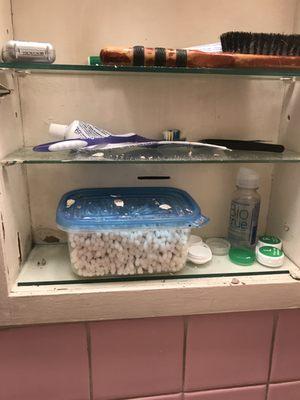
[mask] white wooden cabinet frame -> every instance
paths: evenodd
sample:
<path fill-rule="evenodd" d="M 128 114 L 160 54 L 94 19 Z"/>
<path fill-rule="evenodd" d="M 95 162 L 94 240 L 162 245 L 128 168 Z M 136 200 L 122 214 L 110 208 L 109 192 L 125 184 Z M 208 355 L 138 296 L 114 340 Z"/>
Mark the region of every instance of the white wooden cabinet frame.
<path fill-rule="evenodd" d="M 299 271 L 297 265 L 300 261 L 299 243 L 300 221 L 300 202 L 298 186 L 300 171 L 298 164 L 276 166 L 272 172 L 273 187 L 269 213 L 272 217 L 268 223 L 273 232 L 277 233 L 283 238 L 286 252 L 292 262 L 289 264 L 293 277 L 289 274 L 252 276 L 167 280 L 154 281 L 35 286 L 18 287 L 17 282 L 19 273 L 32 245 L 32 227 L 27 184 L 27 167 L 21 164 L 1 166 L 1 188 L 0 229 L 1 242 L 0 265 L 0 325 L 8 325 L 110 319 L 147 317 L 241 311 L 294 308 L 300 306 L 300 282 L 293 278 L 299 278 Z M 24 141 L 22 127 L 18 113 L 21 113 L 18 86 L 18 78 L 14 73 L 2 72 L 0 76 L 6 84 L 14 88 L 11 95 L 0 101 L 0 110 L 3 121 L 3 131 L 1 149 L 1 157 L 22 146 Z M 288 80 L 283 82 L 282 118 L 294 108 L 297 97 L 295 93 L 295 81 Z M 282 142 L 286 142 L 295 149 L 300 148 L 300 139 L 292 133 L 289 137 L 289 127 L 281 122 L 280 133 Z M 50 165 L 43 168 L 50 173 L 44 179 L 50 179 L 52 165 Z M 31 175 L 34 168 L 42 168 L 38 165 L 29 167 Z M 132 172 L 128 168 L 127 175 L 130 183 Z M 113 167 L 105 166 L 106 173 Z M 102 171 L 103 165 L 94 167 Z M 42 198 L 47 198 L 46 192 Z M 46 212 L 46 206 L 41 208 Z"/>

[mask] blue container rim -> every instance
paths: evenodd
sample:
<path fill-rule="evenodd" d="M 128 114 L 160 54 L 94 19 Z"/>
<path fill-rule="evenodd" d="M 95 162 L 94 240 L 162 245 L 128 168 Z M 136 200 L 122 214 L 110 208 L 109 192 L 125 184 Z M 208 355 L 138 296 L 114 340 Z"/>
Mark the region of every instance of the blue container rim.
<path fill-rule="evenodd" d="M 200 208 L 193 198 L 184 190 L 171 187 L 114 187 L 112 188 L 90 188 L 74 190 L 64 194 L 60 201 L 57 209 L 56 218 L 57 225 L 64 231 L 92 231 L 120 229 L 152 229 L 165 227 L 169 229 L 174 228 L 180 228 L 201 227 L 210 220 L 202 214 Z M 83 200 L 88 201 L 97 197 L 109 200 L 126 198 L 126 200 L 131 199 L 142 197 L 155 199 L 155 196 L 168 196 L 168 202 L 177 202 L 182 208 L 180 216 L 171 210 L 167 213 L 165 219 L 163 214 L 155 215 L 155 210 L 153 207 L 153 214 L 148 212 L 146 219 L 142 219 L 142 214 L 139 218 L 131 217 L 127 214 L 120 217 L 120 208 L 117 214 L 109 214 L 108 211 L 103 212 L 103 216 L 93 217 L 90 212 L 88 219 L 81 215 L 84 210 L 76 209 L 75 211 L 73 207 L 78 207 L 75 202 Z M 151 212 L 151 203 L 149 209 Z"/>

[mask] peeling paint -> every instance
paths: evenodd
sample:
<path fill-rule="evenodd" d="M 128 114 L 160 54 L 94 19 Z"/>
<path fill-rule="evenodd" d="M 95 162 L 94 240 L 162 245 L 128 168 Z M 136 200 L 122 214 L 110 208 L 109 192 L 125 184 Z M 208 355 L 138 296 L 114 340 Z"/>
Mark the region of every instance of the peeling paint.
<path fill-rule="evenodd" d="M 9 161 L 4 160 L 0 163 L 2 163 L 4 167 L 12 166 L 16 164 L 23 164 L 23 162 L 24 161 L 20 160 Z"/>
<path fill-rule="evenodd" d="M 44 266 L 48 263 L 47 262 L 45 258 L 41 258 L 43 259 L 37 261 L 37 265 L 40 266 Z"/>
<path fill-rule="evenodd" d="M 43 240 L 46 243 L 59 243 L 60 241 L 60 239 L 55 236 L 51 235 L 47 236 L 45 236 Z"/>
<path fill-rule="evenodd" d="M 2 212 L 0 216 L 1 220 L 1 224 L 2 232 L 3 241 L 5 241 L 6 234 L 5 233 L 5 228 L 3 216 Z"/>
<path fill-rule="evenodd" d="M 22 250 L 21 245 L 20 234 L 21 233 L 17 232 L 17 238 L 18 252 L 18 256 L 19 264 L 22 264 L 23 257 L 22 256 Z"/>

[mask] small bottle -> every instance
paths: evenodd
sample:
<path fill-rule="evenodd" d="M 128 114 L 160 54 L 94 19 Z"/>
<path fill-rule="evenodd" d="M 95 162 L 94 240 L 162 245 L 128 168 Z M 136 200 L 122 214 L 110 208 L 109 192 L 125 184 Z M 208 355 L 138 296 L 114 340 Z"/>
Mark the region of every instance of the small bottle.
<path fill-rule="evenodd" d="M 49 132 L 51 135 L 59 137 L 61 140 L 66 139 L 75 139 L 79 138 L 83 139 L 88 138 L 94 138 L 105 137 L 110 136 L 110 132 L 100 128 L 98 128 L 91 124 L 82 121 L 74 120 L 69 126 L 60 124 L 51 123 L 49 127 Z"/>
<path fill-rule="evenodd" d="M 247 248 L 254 248 L 256 242 L 256 238 L 259 214 L 260 206 L 260 196 L 257 190 L 259 186 L 259 177 L 256 172 L 248 168 L 240 168 L 237 178 L 237 189 L 233 194 L 231 203 L 228 236 L 230 242 L 232 247 Z"/>

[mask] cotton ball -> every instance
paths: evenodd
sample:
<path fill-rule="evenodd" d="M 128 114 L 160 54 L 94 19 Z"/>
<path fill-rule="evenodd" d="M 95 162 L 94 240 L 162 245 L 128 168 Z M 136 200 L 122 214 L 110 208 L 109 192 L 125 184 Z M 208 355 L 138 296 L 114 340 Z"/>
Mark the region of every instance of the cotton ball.
<path fill-rule="evenodd" d="M 115 265 L 111 265 L 110 268 L 110 272 L 113 276 L 116 272 L 116 268 Z M 108 269 L 107 270 L 108 272 Z"/>
<path fill-rule="evenodd" d="M 189 234 L 189 230 L 160 230 L 146 231 L 130 231 L 112 232 L 78 233 L 69 235 L 70 258 L 74 269 L 78 275 L 87 276 L 86 274 L 95 276 L 100 275 L 113 275 L 153 273 L 168 272 L 181 269 L 185 261 L 187 252 L 187 242 Z"/>
<path fill-rule="evenodd" d="M 97 258 L 101 258 L 102 256 L 102 251 L 98 250 L 95 252 L 95 257 Z"/>
<path fill-rule="evenodd" d="M 140 266 L 140 260 L 138 257 L 135 261 L 135 266 L 138 267 Z"/>

